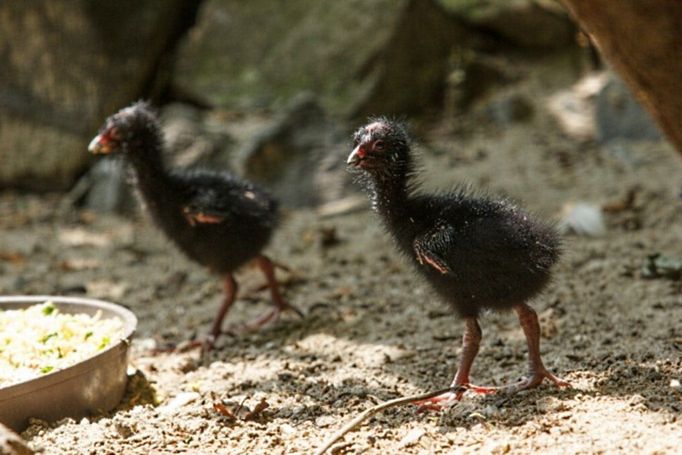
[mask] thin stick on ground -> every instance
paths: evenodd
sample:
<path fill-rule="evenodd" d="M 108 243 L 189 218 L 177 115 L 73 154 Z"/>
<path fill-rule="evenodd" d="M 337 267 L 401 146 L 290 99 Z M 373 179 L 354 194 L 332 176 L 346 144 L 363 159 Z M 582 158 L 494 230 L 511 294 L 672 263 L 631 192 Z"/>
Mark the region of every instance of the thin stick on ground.
<path fill-rule="evenodd" d="M 382 411 L 388 408 L 427 399 L 450 392 L 456 392 L 459 388 L 452 388 L 447 388 L 426 393 L 398 398 L 381 403 L 364 411 L 329 438 L 315 453 L 315 455 L 322 455 L 334 444 L 341 439 L 348 433 L 352 431 L 357 427 L 365 420 L 377 413 Z"/>

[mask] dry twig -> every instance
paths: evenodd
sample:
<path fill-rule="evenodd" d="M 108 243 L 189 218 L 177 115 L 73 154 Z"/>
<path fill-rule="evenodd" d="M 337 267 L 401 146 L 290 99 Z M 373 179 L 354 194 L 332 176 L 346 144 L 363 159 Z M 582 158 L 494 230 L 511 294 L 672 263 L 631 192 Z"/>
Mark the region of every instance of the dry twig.
<path fill-rule="evenodd" d="M 315 455 L 322 455 L 335 443 L 357 427 L 365 420 L 377 413 L 391 407 L 422 400 L 426 400 L 445 393 L 458 391 L 458 388 L 447 388 L 439 390 L 395 399 L 384 402 L 366 410 L 360 414 L 354 419 L 339 430 L 322 445 L 315 453 Z"/>

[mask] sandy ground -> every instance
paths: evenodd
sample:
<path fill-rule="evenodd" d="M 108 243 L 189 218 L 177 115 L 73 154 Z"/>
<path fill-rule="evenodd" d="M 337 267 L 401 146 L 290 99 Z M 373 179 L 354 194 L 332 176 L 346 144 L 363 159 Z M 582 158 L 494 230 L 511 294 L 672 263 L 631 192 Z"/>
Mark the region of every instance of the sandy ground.
<path fill-rule="evenodd" d="M 373 214 L 366 210 L 323 220 L 311 211 L 290 212 L 269 251 L 274 258 L 295 268 L 296 277 L 287 279 L 286 298 L 307 313 L 303 321 L 290 314 L 258 334 L 225 336 L 202 364 L 196 352 L 154 355 L 148 349 L 154 343 L 177 342 L 207 332 L 220 300 L 220 281 L 183 258 L 143 217 L 133 220 L 57 211 L 61 195 L 0 195 L 0 293 L 88 295 L 123 303 L 136 313 L 140 322 L 131 360 L 135 372 L 124 403 L 110 414 L 77 421 L 67 419 L 50 425 L 36 421 L 23 435 L 32 447 L 51 454 L 194 453 L 310 453 L 354 415 L 381 401 L 446 386 L 452 378 L 460 351 L 462 324 L 399 259 Z M 448 411 L 420 413 L 411 404 L 380 413 L 335 447 L 338 453 L 680 453 L 682 446 L 682 281 L 671 279 L 644 279 L 640 271 L 648 255 L 657 252 L 682 259 L 682 163 L 669 146 L 662 143 L 624 143 L 603 147 L 581 144 L 562 136 L 542 113 L 531 122 L 502 130 L 476 125 L 434 129 L 423 152 L 428 187 L 446 187 L 462 181 L 516 198 L 533 211 L 555 218 L 566 201 L 588 201 L 599 205 L 621 201 L 631 188 L 638 188 L 633 206 L 607 216 L 608 234 L 600 238 L 567 237 L 564 257 L 551 288 L 533 304 L 541 316 L 543 328 L 542 350 L 547 366 L 574 385 L 563 391 L 547 385 L 532 391 L 485 396 L 469 395 Z M 525 340 L 513 314 L 486 314 L 481 321 L 485 338 L 471 378 L 479 384 L 503 385 L 525 374 Z M 227 320 L 232 323 L 249 320 L 269 308 L 267 292 L 255 291 L 262 279 L 255 270 L 245 270 L 238 277 L 243 293 Z M 242 403 L 252 409 L 263 400 L 269 405 L 263 412 L 233 420 L 221 414 L 214 404 Z"/>

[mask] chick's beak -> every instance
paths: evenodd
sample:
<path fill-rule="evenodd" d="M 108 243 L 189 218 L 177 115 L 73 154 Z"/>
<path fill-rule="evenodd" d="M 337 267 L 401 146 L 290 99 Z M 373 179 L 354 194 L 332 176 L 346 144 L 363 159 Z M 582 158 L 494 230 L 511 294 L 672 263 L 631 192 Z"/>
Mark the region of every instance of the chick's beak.
<path fill-rule="evenodd" d="M 365 153 L 363 148 L 359 145 L 351 152 L 347 160 L 347 165 L 356 166 L 361 162 L 364 158 Z"/>
<path fill-rule="evenodd" d="M 93 138 L 88 147 L 88 151 L 94 154 L 106 154 L 111 151 L 111 147 L 106 143 L 102 139 L 102 135 L 100 134 Z"/>

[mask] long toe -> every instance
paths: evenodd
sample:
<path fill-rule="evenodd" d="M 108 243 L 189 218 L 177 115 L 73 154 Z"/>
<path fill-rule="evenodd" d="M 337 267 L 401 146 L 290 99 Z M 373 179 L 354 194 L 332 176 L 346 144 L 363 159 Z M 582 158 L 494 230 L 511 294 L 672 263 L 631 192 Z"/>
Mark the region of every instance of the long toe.
<path fill-rule="evenodd" d="M 448 392 L 429 399 L 415 401 L 412 403 L 418 407 L 417 412 L 434 411 L 438 411 L 450 408 L 451 407 L 461 400 L 464 391 L 460 391 L 456 392 Z"/>
<path fill-rule="evenodd" d="M 276 322 L 279 318 L 282 310 L 276 307 L 253 320 L 240 325 L 231 325 L 225 332 L 232 335 L 236 335 L 258 331 L 267 324 Z"/>
<path fill-rule="evenodd" d="M 295 306 L 289 303 L 286 303 L 284 309 L 284 310 L 288 310 L 293 312 L 297 314 L 301 319 L 304 319 L 305 317 L 304 313 L 298 308 Z"/>
<path fill-rule="evenodd" d="M 491 394 L 495 393 L 500 389 L 497 387 L 478 386 L 476 385 L 471 384 L 467 384 L 462 386 L 465 387 L 467 391 L 470 391 L 477 394 Z"/>
<path fill-rule="evenodd" d="M 558 377 L 549 371 L 545 369 L 537 372 L 532 372 L 518 383 L 511 386 L 513 390 L 522 390 L 534 388 L 538 386 L 546 379 L 553 383 L 558 387 L 571 387 L 570 383 Z"/>
<path fill-rule="evenodd" d="M 152 349 L 152 354 L 154 355 L 170 353 L 182 353 L 190 351 L 194 349 L 200 348 L 203 352 L 212 350 L 214 346 L 214 339 L 211 335 L 207 337 L 184 341 L 178 344 L 170 344 Z"/>
<path fill-rule="evenodd" d="M 197 348 L 201 348 L 202 355 L 207 352 L 211 351 L 214 347 L 215 340 L 213 336 L 208 336 L 193 340 L 189 340 L 178 345 L 177 350 L 179 352 L 186 352 Z"/>

